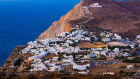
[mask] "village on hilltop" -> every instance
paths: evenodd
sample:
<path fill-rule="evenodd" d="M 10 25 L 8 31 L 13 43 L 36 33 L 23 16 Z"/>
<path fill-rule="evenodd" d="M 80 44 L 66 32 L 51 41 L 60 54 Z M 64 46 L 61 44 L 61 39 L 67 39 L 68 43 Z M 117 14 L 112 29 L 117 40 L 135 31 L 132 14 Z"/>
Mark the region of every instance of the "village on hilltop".
<path fill-rule="evenodd" d="M 58 72 L 71 72 L 72 74 L 77 73 L 82 74 L 86 74 L 90 73 L 95 66 L 114 65 L 115 65 L 124 61 L 128 62 L 126 61 L 132 60 L 139 56 L 140 55 L 139 46 L 140 46 L 137 42 L 140 40 L 140 36 L 138 34 L 137 39 L 135 42 L 130 41 L 128 38 L 123 38 L 116 33 L 109 32 L 107 31 L 103 31 L 97 34 L 93 32 L 90 32 L 86 31 L 86 27 L 82 25 L 76 25 L 76 28 L 74 28 L 69 32 L 64 32 L 58 35 L 58 38 L 52 38 L 38 41 L 34 41 L 28 42 L 28 46 L 24 49 L 22 50 L 22 54 L 28 54 L 31 56 L 27 59 L 30 63 L 30 68 L 27 69 L 30 71 L 39 71 Z M 134 67 L 134 65 L 130 65 L 132 64 L 126 66 L 126 69 L 129 69 Z M 114 72 L 103 72 L 103 74 L 114 74 Z M 125 60 L 123 59 L 126 58 Z"/>
<path fill-rule="evenodd" d="M 140 5 L 139 0 L 81 0 L 81 2 L 74 7 L 70 12 L 60 18 L 60 20 L 56 21 L 45 31 L 41 34 L 39 36 L 35 41 L 31 41 L 26 44 L 28 45 L 21 45 L 16 47 L 7 59 L 4 65 L 0 67 L 0 79 L 58 79 L 140 79 L 140 24 L 139 19 L 140 21 Z"/>

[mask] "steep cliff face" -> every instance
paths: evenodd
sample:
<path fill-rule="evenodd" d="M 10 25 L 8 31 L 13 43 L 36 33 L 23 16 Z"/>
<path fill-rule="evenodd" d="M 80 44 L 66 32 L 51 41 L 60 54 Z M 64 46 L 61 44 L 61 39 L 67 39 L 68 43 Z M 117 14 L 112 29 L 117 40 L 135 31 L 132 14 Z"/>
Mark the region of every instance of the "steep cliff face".
<path fill-rule="evenodd" d="M 69 21 L 74 20 L 80 19 L 80 18 L 84 17 L 84 12 L 82 6 L 82 1 L 74 7 L 70 12 L 60 18 L 61 19 L 57 21 L 52 24 L 46 31 L 41 34 L 37 40 L 39 40 L 44 39 L 57 37 L 57 35 L 63 32 L 67 32 L 71 30 L 72 27 L 69 23 Z"/>
<path fill-rule="evenodd" d="M 81 0 L 81 2 L 74 7 L 69 13 L 62 17 L 61 18 L 60 20 L 53 23 L 45 32 L 41 34 L 37 40 L 45 39 L 48 38 L 52 38 L 57 37 L 57 35 L 63 32 L 67 32 L 71 30 L 71 28 L 77 24 L 84 25 L 89 27 L 89 31 L 98 31 L 97 27 L 106 30 L 111 30 L 112 32 L 116 32 L 123 36 L 123 37 L 127 37 L 130 38 L 135 37 L 135 36 L 140 34 L 140 31 L 137 30 L 140 30 L 140 13 L 139 15 L 140 9 L 140 1 L 132 0 L 125 1 L 107 0 Z M 89 6 L 93 3 L 100 3 L 98 4 L 103 6 L 101 7 L 91 7 Z"/>

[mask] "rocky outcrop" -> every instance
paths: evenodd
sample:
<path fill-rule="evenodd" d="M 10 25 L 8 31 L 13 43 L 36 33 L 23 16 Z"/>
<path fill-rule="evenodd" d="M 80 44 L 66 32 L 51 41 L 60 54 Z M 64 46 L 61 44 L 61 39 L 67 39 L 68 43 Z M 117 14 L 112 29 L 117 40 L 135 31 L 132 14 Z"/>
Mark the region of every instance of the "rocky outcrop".
<path fill-rule="evenodd" d="M 74 20 L 80 19 L 80 18 L 84 17 L 84 12 L 82 6 L 82 1 L 74 7 L 70 12 L 60 18 L 61 19 L 57 21 L 52 24 L 46 31 L 41 34 L 37 40 L 39 40 L 44 39 L 57 37 L 58 35 L 59 34 L 63 32 L 67 32 L 71 30 L 72 27 L 69 23 L 69 21 Z"/>
<path fill-rule="evenodd" d="M 14 59 L 15 57 L 16 59 L 16 56 L 20 54 L 20 51 L 24 49 L 26 46 L 22 45 L 16 47 L 8 58 L 7 61 L 10 61 Z"/>
<path fill-rule="evenodd" d="M 15 71 L 11 69 L 12 67 L 13 66 L 14 66 L 15 61 L 19 58 L 20 58 L 21 53 L 20 55 L 21 50 L 25 48 L 26 46 L 19 45 L 21 46 L 17 46 L 10 55 L 4 65 L 3 65 L 1 70 L 4 72 L 13 72 Z M 17 68 L 18 68 L 18 67 L 17 66 Z"/>
<path fill-rule="evenodd" d="M 8 73 L 13 72 L 20 72 L 27 68 L 28 66 L 29 68 L 29 64 L 27 60 L 28 60 L 28 56 L 31 56 L 28 54 L 29 55 L 24 55 L 21 53 L 21 49 L 22 50 L 27 46 L 23 46 L 21 45 L 16 47 L 8 58 L 4 65 L 2 66 L 0 70 L 3 72 L 10 72 Z"/>

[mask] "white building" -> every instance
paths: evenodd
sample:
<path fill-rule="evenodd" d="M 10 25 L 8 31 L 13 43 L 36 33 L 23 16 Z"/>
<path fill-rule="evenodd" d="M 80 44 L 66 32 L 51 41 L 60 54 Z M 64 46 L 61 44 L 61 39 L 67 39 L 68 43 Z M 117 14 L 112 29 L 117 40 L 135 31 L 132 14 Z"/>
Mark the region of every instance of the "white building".
<path fill-rule="evenodd" d="M 116 73 L 112 72 L 104 72 L 103 75 L 114 75 Z"/>
<path fill-rule="evenodd" d="M 62 33 L 57 36 L 65 37 L 67 33 L 68 34 L 70 33 L 68 32 L 64 32 Z"/>
<path fill-rule="evenodd" d="M 53 61 L 57 61 L 59 57 L 53 57 L 52 61 L 53 59 Z"/>
<path fill-rule="evenodd" d="M 137 39 L 140 39 L 140 35 L 137 35 Z"/>
<path fill-rule="evenodd" d="M 89 72 L 89 70 L 85 71 L 77 72 L 80 74 L 88 74 Z"/>
<path fill-rule="evenodd" d="M 108 42 L 112 40 L 109 38 L 102 38 L 103 43 L 104 42 Z"/>
<path fill-rule="evenodd" d="M 116 52 L 119 52 L 119 48 L 116 48 L 112 51 Z"/>
<path fill-rule="evenodd" d="M 82 65 L 73 64 L 73 69 L 82 70 L 86 70 L 88 66 L 89 68 L 90 66 L 90 64 Z"/>
<path fill-rule="evenodd" d="M 115 32 L 114 37 L 116 37 L 111 39 L 117 40 L 121 40 L 123 38 L 120 36 L 116 33 Z"/>
<path fill-rule="evenodd" d="M 52 66 L 54 67 L 50 67 L 48 71 L 53 72 L 57 70 L 58 68 L 58 66 Z"/>
<path fill-rule="evenodd" d="M 103 6 L 98 4 L 100 3 L 93 3 L 89 6 L 92 7 L 101 7 Z"/>
<path fill-rule="evenodd" d="M 127 69 L 130 69 L 134 67 L 133 65 L 129 65 L 128 64 Z"/>

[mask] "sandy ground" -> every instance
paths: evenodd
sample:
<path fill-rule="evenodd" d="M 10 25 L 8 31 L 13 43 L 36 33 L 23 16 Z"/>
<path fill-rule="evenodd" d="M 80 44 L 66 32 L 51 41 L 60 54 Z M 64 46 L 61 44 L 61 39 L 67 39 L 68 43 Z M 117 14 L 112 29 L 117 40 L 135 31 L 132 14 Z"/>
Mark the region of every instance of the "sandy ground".
<path fill-rule="evenodd" d="M 108 45 L 119 46 L 128 46 L 128 44 L 126 44 L 119 42 L 116 41 L 112 42 L 107 42 Z"/>

